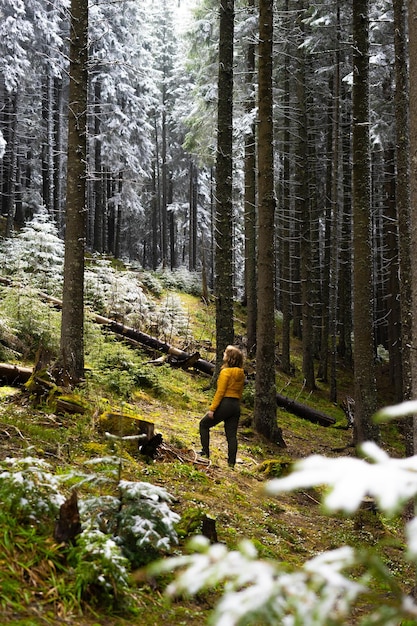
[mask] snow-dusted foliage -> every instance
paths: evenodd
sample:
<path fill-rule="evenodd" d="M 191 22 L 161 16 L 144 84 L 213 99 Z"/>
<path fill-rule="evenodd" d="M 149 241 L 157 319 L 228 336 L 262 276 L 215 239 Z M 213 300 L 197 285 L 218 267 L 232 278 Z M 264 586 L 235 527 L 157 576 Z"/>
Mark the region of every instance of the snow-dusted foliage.
<path fill-rule="evenodd" d="M 8 512 L 21 522 L 27 521 L 41 523 L 47 518 L 54 519 L 65 498 L 60 491 L 61 485 L 58 477 L 53 474 L 50 464 L 41 459 L 34 457 L 26 457 L 21 459 L 9 457 L 0 462 L 0 496 L 3 512 Z"/>
<path fill-rule="evenodd" d="M 0 248 L 0 265 L 8 275 L 12 275 L 22 282 L 28 281 L 34 286 L 44 289 L 49 289 L 53 292 L 59 292 L 62 287 L 62 276 L 64 256 L 64 242 L 59 238 L 56 226 L 51 220 L 46 211 L 41 209 L 34 216 L 22 229 L 18 234 L 11 238 L 2 240 Z"/>
<path fill-rule="evenodd" d="M 129 582 L 130 564 L 128 560 L 121 552 L 119 547 L 111 537 L 97 529 L 88 528 L 82 532 L 77 541 L 77 546 L 72 552 L 71 562 L 74 562 L 74 571 L 81 597 L 91 594 L 90 588 L 95 589 L 100 588 L 102 595 L 112 598 L 127 592 L 129 588 Z"/>
<path fill-rule="evenodd" d="M 291 626 L 310 626 L 339 625 L 350 623 L 354 604 L 364 598 L 363 617 L 356 623 L 395 626 L 401 623 L 414 623 L 417 618 L 417 604 L 402 588 L 395 571 L 391 572 L 382 561 L 373 547 L 357 549 L 345 546 L 319 554 L 294 571 L 278 562 L 260 560 L 252 543 L 246 540 L 236 550 L 230 551 L 223 545 L 211 545 L 204 537 L 197 537 L 189 546 L 195 553 L 174 558 L 151 566 L 152 573 L 179 570 L 175 580 L 166 588 L 169 595 L 192 595 L 221 584 L 225 584 L 223 596 L 215 608 L 212 621 L 217 626 L 243 626 L 255 623 Z M 407 502 L 414 501 L 417 495 L 417 456 L 403 459 L 392 458 L 374 443 L 368 442 L 361 447 L 362 458 L 343 457 L 330 459 L 316 454 L 298 462 L 289 476 L 267 482 L 266 490 L 269 495 L 278 495 L 283 492 L 304 488 L 326 486 L 324 503 L 328 510 L 351 514 L 358 510 L 365 496 L 374 498 L 381 513 L 390 516 L 398 513 Z M 404 565 L 417 564 L 417 521 L 415 518 L 406 524 L 407 545 L 404 554 Z M 386 599 L 378 595 L 378 601 L 369 601 L 376 580 L 387 590 Z M 381 416 L 399 416 L 401 405 L 381 412 Z M 411 410 L 411 405 L 405 404 L 404 414 Z"/>
<path fill-rule="evenodd" d="M 115 542 L 121 549 L 123 553 L 135 567 L 142 565 L 149 562 L 162 552 L 170 549 L 171 545 L 177 543 L 177 534 L 174 526 L 181 518 L 168 507 L 174 500 L 166 490 L 148 483 L 127 481 L 122 480 L 119 484 L 118 496 L 103 496 L 82 501 L 82 514 L 86 522 L 86 529 L 98 529 L 113 537 Z"/>
<path fill-rule="evenodd" d="M 169 294 L 159 301 L 164 289 L 181 290 L 195 294 L 200 292 L 200 276 L 183 268 L 173 271 L 164 270 L 153 275 L 139 270 L 116 270 L 109 260 L 96 258 L 87 263 L 85 273 L 85 303 L 95 312 L 146 332 L 150 331 L 169 341 L 178 336 L 188 339 L 189 321 L 188 316 L 178 297 Z M 57 227 L 45 210 L 41 208 L 27 224 L 14 237 L 5 239 L 0 242 L 0 266 L 5 275 L 14 277 L 20 283 L 27 284 L 59 297 L 61 296 L 63 280 L 64 242 L 58 235 Z M 149 295 L 145 294 L 145 289 L 153 292 Z"/>
<path fill-rule="evenodd" d="M 16 89 L 20 82 L 25 79 L 30 67 L 30 63 L 27 48 L 29 42 L 33 40 L 34 34 L 33 26 L 30 22 L 27 17 L 23 0 L 2 0 L 0 3 L 0 39 L 2 42 L 2 51 L 0 65 L 0 72 L 3 76 L 6 89 L 10 91 Z"/>
<path fill-rule="evenodd" d="M 137 482 L 121 480 L 117 482 L 117 495 L 102 495 L 90 497 L 80 501 L 80 510 L 83 521 L 83 525 L 86 530 L 98 530 L 111 537 L 131 564 L 135 567 L 149 562 L 162 552 L 169 550 L 172 545 L 177 543 L 177 534 L 174 526 L 181 518 L 169 508 L 174 499 L 165 489 L 145 482 Z M 119 464 L 117 459 L 99 459 L 101 466 L 106 465 L 110 471 L 107 477 L 104 472 L 82 477 L 81 482 L 93 482 L 97 484 L 110 483 L 116 484 L 111 470 Z"/>
<path fill-rule="evenodd" d="M 174 499 L 165 489 L 148 483 L 119 480 L 120 459 L 112 457 L 94 460 L 100 465 L 100 471 L 86 474 L 79 472 L 55 474 L 50 464 L 41 459 L 29 456 L 21 459 L 8 458 L 0 462 L 0 497 L 2 504 L 0 515 L 12 517 L 17 525 L 37 524 L 40 530 L 47 527 L 49 532 L 65 499 L 64 486 L 67 481 L 78 488 L 78 503 L 82 525 L 82 530 L 69 554 L 69 560 L 74 567 L 80 597 L 89 593 L 90 589 L 100 590 L 106 596 L 117 596 L 129 587 L 128 574 L 131 568 L 144 564 L 170 549 L 177 541 L 175 525 L 181 518 L 169 508 Z M 103 486 L 117 494 L 82 498 L 82 487 L 87 484 L 99 489 Z"/>
<path fill-rule="evenodd" d="M 136 320 L 135 327 L 140 327 L 147 323 L 153 305 L 144 292 L 141 285 L 139 272 L 129 271 L 118 271 L 112 268 L 110 261 L 97 259 L 87 266 L 85 273 L 85 296 L 86 304 L 96 311 L 106 316 L 127 319 L 132 315 Z"/>
<path fill-rule="evenodd" d="M 153 147 L 152 138 L 152 113 L 155 109 L 157 99 L 156 74 L 152 66 L 152 44 L 149 20 L 144 3 L 133 2 L 113 3 L 93 2 L 89 9 L 90 43 L 90 57 L 89 61 L 90 79 L 95 99 L 91 104 L 94 111 L 98 113 L 94 129 L 89 138 L 89 165 L 93 179 L 96 171 L 103 168 L 120 184 L 114 186 L 108 201 L 109 211 L 117 211 L 119 206 L 123 206 L 123 217 L 126 221 L 126 233 L 137 227 L 138 218 L 144 211 L 141 193 L 144 179 L 150 174 Z"/>
<path fill-rule="evenodd" d="M 167 271 L 157 275 L 151 279 L 149 274 L 145 275 L 137 271 L 118 271 L 112 268 L 108 260 L 95 261 L 85 272 L 85 288 L 86 302 L 94 310 L 110 318 L 116 318 L 125 324 L 160 337 L 165 341 L 169 341 L 178 336 L 188 338 L 189 329 L 189 319 L 179 298 L 169 294 L 159 302 L 146 294 L 141 284 L 143 277 L 146 286 L 150 286 L 160 297 L 163 288 L 180 290 L 188 285 L 191 291 L 196 291 L 196 278 L 189 272 L 185 271 L 171 272 Z"/>
<path fill-rule="evenodd" d="M 165 571 L 178 567 L 185 569 L 167 589 L 169 595 L 192 595 L 227 581 L 226 589 L 212 616 L 212 623 L 218 626 L 232 626 L 256 623 L 274 626 L 281 623 L 287 626 L 320 626 L 337 623 L 339 617 L 347 614 L 351 603 L 366 587 L 360 582 L 349 580 L 342 572 L 355 563 L 353 549 L 346 547 L 325 553 L 310 560 L 298 571 L 291 573 L 277 563 L 258 560 L 256 550 L 251 542 L 243 541 L 236 550 L 230 551 L 222 544 L 210 545 L 207 539 L 200 537 L 192 541 L 190 547 L 198 551 L 196 554 L 170 559 L 165 564 L 153 566 L 150 570 Z"/>
<path fill-rule="evenodd" d="M 183 266 L 171 271 L 157 271 L 156 274 L 166 289 L 177 290 L 196 295 L 201 295 L 201 274 L 197 272 L 191 272 Z"/>

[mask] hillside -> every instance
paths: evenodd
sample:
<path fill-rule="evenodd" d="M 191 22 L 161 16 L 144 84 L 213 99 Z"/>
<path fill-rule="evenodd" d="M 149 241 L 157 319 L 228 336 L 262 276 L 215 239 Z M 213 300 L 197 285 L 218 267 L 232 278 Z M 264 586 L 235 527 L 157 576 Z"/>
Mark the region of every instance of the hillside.
<path fill-rule="evenodd" d="M 181 553 L 189 536 L 201 531 L 202 515 L 214 517 L 218 540 L 233 549 L 243 537 L 253 540 L 261 558 L 273 558 L 294 567 L 322 551 L 344 544 L 357 545 L 388 540 L 382 550 L 387 564 L 397 569 L 400 580 L 408 588 L 413 584 L 410 572 L 405 571 L 394 539 L 401 538 L 401 520 L 387 522 L 373 511 L 361 513 L 350 519 L 325 514 L 320 504 L 321 491 L 309 489 L 275 498 L 265 496 L 263 485 L 268 478 L 287 472 L 295 460 L 315 453 L 331 456 L 355 453 L 350 446 L 352 435 L 341 407 L 329 404 L 325 385 L 312 395 L 304 393 L 298 366 L 298 345 L 293 344 L 294 377 L 290 380 L 277 370 L 277 391 L 333 416 L 336 420 L 335 426 L 323 427 L 278 409 L 278 420 L 287 448 L 280 448 L 261 439 L 251 427 L 253 392 L 251 381 L 246 388 L 239 434 L 238 462 L 235 470 L 228 469 L 222 425 L 212 431 L 212 457 L 209 464 L 196 456 L 199 449 L 198 422 L 206 410 L 213 393 L 209 377 L 197 372 L 150 363 L 159 355 L 122 342 L 89 321 L 86 332 L 90 346 L 87 361 L 89 371 L 85 386 L 75 394 L 86 410 L 81 414 L 60 413 L 47 396 L 35 400 L 26 390 L 3 387 L 0 409 L 0 459 L 28 454 L 47 460 L 57 472 L 79 469 L 89 460 L 117 454 L 122 460 L 121 477 L 127 480 L 145 481 L 165 488 L 174 498 L 172 509 L 182 517 L 177 529 L 181 542 L 172 552 Z M 168 577 L 155 580 L 137 576 L 134 591 L 137 614 L 128 614 L 96 605 L 93 597 L 83 604 L 83 614 L 79 615 L 79 604 L 61 601 L 59 574 L 46 557 L 34 566 L 36 550 L 45 550 L 44 545 L 26 537 L 20 545 L 10 528 L 1 528 L 0 538 L 3 576 L 0 611 L 0 624 L 39 626 L 43 624 L 71 624 L 79 626 L 110 626 L 129 624 L 145 626 L 166 625 L 203 626 L 208 618 L 217 595 L 209 591 L 193 600 L 178 600 L 169 605 L 163 595 Z M 136 445 L 108 438 L 100 427 L 99 417 L 106 411 L 133 414 L 154 423 L 155 431 L 162 434 L 164 443 L 156 459 L 150 462 L 139 455 Z M 158 296 L 162 302 L 170 295 L 180 299 L 188 319 L 188 339 L 169 337 L 191 352 L 198 349 L 207 360 L 213 357 L 214 314 L 212 305 L 203 305 L 198 296 L 164 291 Z M 401 454 L 400 439 L 394 425 L 383 430 L 383 439 L 391 454 Z M 340 402 L 352 392 L 351 374 L 344 370 L 341 374 Z M 49 311 L 49 332 L 56 328 L 56 312 L 43 303 L 36 306 L 31 292 L 31 307 Z M 237 307 L 236 333 L 244 334 L 244 312 Z M 21 600 L 9 602 L 19 587 Z M 30 365 L 31 356 L 14 361 Z M 10 577 L 4 572 L 10 566 Z"/>

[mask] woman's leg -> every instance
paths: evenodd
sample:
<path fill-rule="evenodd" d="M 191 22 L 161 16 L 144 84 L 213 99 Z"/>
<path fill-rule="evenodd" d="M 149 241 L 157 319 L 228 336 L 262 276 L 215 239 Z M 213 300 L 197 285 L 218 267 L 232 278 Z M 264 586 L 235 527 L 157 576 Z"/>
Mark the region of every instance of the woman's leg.
<path fill-rule="evenodd" d="M 206 415 L 200 420 L 199 428 L 202 451 L 203 455 L 209 458 L 210 454 L 210 446 L 209 448 L 210 440 L 210 436 L 209 429 L 221 422 L 223 418 L 218 418 L 216 411 L 212 418 Z"/>
<path fill-rule="evenodd" d="M 238 445 L 237 438 L 237 432 L 240 415 L 240 404 L 238 400 L 234 398 L 224 398 L 216 412 L 216 418 L 221 416 L 224 421 L 224 426 L 228 447 L 228 463 L 230 466 L 234 466 L 236 462 L 237 449 Z"/>
<path fill-rule="evenodd" d="M 237 433 L 239 418 L 239 416 L 232 416 L 225 419 L 224 424 L 225 432 L 228 444 L 228 462 L 229 466 L 234 466 L 236 462 L 237 450 L 238 446 L 237 437 Z"/>

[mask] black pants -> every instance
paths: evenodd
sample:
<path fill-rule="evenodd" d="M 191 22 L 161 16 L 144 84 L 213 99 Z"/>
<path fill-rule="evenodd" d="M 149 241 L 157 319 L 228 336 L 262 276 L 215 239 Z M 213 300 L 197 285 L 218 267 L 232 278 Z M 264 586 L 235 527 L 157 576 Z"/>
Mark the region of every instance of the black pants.
<path fill-rule="evenodd" d="M 209 452 L 210 434 L 208 430 L 223 421 L 228 447 L 228 461 L 229 465 L 235 465 L 237 450 L 237 431 L 240 414 L 240 404 L 239 399 L 224 397 L 219 406 L 214 413 L 213 418 L 211 418 L 206 415 L 200 420 L 200 435 L 202 450 L 205 455 L 209 456 Z"/>

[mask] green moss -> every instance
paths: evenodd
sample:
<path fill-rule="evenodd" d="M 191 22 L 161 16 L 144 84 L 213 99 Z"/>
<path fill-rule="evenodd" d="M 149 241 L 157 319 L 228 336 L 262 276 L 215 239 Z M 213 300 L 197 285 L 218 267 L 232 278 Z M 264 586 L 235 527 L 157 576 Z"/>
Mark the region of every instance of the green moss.
<path fill-rule="evenodd" d="M 181 516 L 181 520 L 176 527 L 177 533 L 180 538 L 185 538 L 192 535 L 201 533 L 202 521 L 205 514 L 203 510 L 200 508 L 191 507 L 182 512 Z"/>
<path fill-rule="evenodd" d="M 267 478 L 276 478 L 285 476 L 289 474 L 291 470 L 292 466 L 292 461 L 289 459 L 268 459 L 256 467 L 257 471 L 264 474 Z"/>

